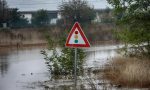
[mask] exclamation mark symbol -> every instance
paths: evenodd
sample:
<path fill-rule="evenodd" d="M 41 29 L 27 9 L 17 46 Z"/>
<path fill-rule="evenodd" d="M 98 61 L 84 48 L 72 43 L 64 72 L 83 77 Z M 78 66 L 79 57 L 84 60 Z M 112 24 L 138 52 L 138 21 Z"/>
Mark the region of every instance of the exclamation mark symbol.
<path fill-rule="evenodd" d="M 75 40 L 74 43 L 78 43 L 78 31 L 75 31 L 75 38 L 74 36 Z"/>

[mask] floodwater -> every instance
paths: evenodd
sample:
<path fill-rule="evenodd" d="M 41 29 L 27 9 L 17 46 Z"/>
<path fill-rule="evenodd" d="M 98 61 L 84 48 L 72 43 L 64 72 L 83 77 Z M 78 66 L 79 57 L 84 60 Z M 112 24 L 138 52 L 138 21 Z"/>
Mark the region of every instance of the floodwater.
<path fill-rule="evenodd" d="M 88 49 L 85 49 L 86 55 L 84 66 L 84 67 L 91 68 L 97 68 L 101 67 L 107 63 L 108 61 L 109 60 L 114 57 L 118 55 L 117 53 L 117 49 L 122 47 L 122 45 L 118 45 L 114 46 L 115 45 L 107 46 L 109 45 L 105 46 L 98 46 L 92 47 Z"/>
<path fill-rule="evenodd" d="M 34 48 L 17 49 L 13 49 L 1 50 L 0 48 L 0 90 L 47 90 L 41 87 L 40 88 L 40 83 L 45 81 L 49 80 L 49 74 L 47 70 L 47 68 L 44 62 L 43 56 L 40 53 L 40 51 L 44 48 L 40 47 L 36 47 Z M 91 67 L 100 67 L 100 66 L 105 64 L 108 60 L 108 58 L 111 58 L 117 55 L 116 51 L 115 51 L 117 47 L 111 46 L 96 46 L 98 47 L 94 47 L 87 49 L 85 49 L 85 51 L 87 55 L 85 59 L 84 67 L 86 68 Z"/>
<path fill-rule="evenodd" d="M 0 90 L 40 90 L 40 89 L 35 87 L 35 84 L 39 84 L 36 82 L 40 82 L 43 81 L 48 80 L 48 74 L 46 66 L 44 62 L 43 57 L 40 53 L 40 50 L 43 48 L 31 48 L 27 49 L 17 50 L 14 49 L 6 51 L 0 53 Z"/>

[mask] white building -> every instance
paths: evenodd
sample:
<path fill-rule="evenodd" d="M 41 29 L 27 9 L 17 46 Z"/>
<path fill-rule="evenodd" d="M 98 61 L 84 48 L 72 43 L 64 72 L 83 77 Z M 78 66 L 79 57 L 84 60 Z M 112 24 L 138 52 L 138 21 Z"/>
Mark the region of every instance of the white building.
<path fill-rule="evenodd" d="M 59 11 L 55 10 L 56 11 L 47 11 L 50 18 L 50 24 L 56 24 L 57 23 L 57 19 L 60 19 L 61 17 Z M 31 25 L 32 22 L 31 20 L 33 15 L 34 14 L 38 11 L 20 11 L 21 14 L 26 18 L 27 18 L 28 21 Z"/>

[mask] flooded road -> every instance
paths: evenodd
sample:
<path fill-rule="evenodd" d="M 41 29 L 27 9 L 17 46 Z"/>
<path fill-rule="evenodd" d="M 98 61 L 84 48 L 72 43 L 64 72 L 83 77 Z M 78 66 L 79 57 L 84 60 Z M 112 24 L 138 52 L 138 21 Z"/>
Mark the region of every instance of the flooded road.
<path fill-rule="evenodd" d="M 45 90 L 45 89 L 39 86 L 38 88 L 39 83 L 45 81 L 49 80 L 49 76 L 46 65 L 44 62 L 43 56 L 40 53 L 40 52 L 43 48 L 39 47 L 41 48 L 32 48 L 20 49 L 16 50 L 18 49 L 2 50 L 0 52 L 0 90 Z M 115 51 L 116 47 L 112 46 L 111 45 L 108 49 L 107 46 L 99 46 L 97 47 L 93 47 L 89 49 L 86 49 L 85 51 L 87 55 L 87 56 L 85 59 L 84 67 L 99 67 L 107 62 L 108 58 L 111 58 L 117 55 Z"/>

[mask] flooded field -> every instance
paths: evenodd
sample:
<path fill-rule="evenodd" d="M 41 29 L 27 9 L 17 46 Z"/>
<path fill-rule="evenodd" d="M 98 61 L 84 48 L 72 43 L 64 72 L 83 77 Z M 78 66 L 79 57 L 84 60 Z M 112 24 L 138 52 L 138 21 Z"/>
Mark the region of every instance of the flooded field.
<path fill-rule="evenodd" d="M 50 76 L 47 70 L 47 68 L 44 62 L 43 56 L 40 53 L 40 51 L 44 48 L 40 47 L 36 47 L 32 48 L 18 49 L 13 49 L 1 50 L 0 53 L 0 90 L 50 90 L 46 88 L 46 86 L 43 87 L 41 83 L 43 82 L 48 83 L 54 83 L 52 82 L 44 82 L 49 80 L 49 76 Z M 116 51 L 114 51 L 118 48 L 115 46 L 98 46 L 96 47 L 92 47 L 89 49 L 85 49 L 87 56 L 85 59 L 84 66 L 86 68 L 96 68 L 100 67 L 105 64 L 108 60 L 108 59 L 113 57 L 117 55 Z M 73 82 L 71 81 L 65 81 L 71 84 Z M 53 89 L 56 90 L 62 90 L 60 89 Z M 54 82 L 56 82 L 55 84 L 58 82 L 56 81 Z M 84 77 L 79 77 L 82 78 Z M 66 90 L 68 89 L 63 89 Z"/>
<path fill-rule="evenodd" d="M 36 90 L 40 90 L 39 88 L 37 89 L 36 88 L 34 85 L 35 83 L 43 81 L 48 80 L 48 74 L 47 69 L 42 56 L 40 53 L 40 50 L 43 48 L 30 48 L 28 49 L 16 50 L 14 49 L 6 51 L 0 53 L 0 90 L 28 90 L 32 89 Z"/>

